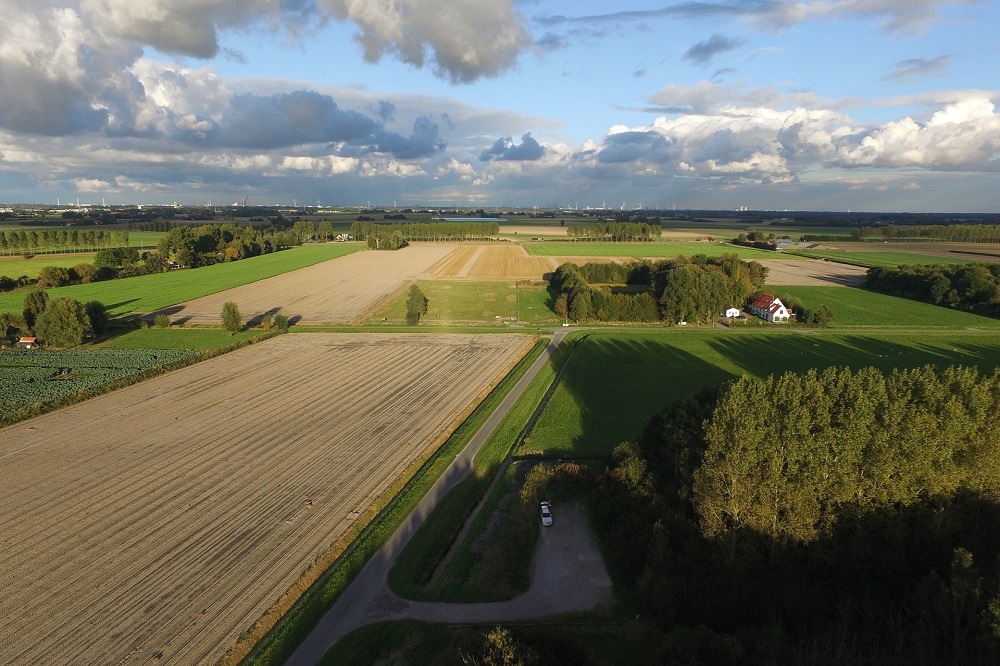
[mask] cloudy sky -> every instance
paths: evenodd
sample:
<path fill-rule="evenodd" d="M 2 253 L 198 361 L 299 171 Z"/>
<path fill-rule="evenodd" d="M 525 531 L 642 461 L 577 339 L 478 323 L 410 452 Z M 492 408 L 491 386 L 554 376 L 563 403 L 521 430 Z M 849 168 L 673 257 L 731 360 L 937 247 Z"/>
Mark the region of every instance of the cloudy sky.
<path fill-rule="evenodd" d="M 562 0 L 0 0 L 6 31 L 0 42 L 0 201 L 225 204 L 245 199 L 255 204 L 523 206 L 646 207 L 901 211 L 1000 211 L 1000 6 L 995 0 L 691 0 L 683 2 Z"/>

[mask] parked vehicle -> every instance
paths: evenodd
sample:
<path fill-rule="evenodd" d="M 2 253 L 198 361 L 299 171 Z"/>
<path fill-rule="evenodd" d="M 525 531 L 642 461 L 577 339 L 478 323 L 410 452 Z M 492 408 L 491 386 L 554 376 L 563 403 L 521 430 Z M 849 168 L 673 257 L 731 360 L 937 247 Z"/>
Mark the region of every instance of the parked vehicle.
<path fill-rule="evenodd" d="M 540 504 L 540 518 L 543 526 L 551 526 L 553 522 L 551 511 L 551 504 L 547 501 L 542 501 Z"/>

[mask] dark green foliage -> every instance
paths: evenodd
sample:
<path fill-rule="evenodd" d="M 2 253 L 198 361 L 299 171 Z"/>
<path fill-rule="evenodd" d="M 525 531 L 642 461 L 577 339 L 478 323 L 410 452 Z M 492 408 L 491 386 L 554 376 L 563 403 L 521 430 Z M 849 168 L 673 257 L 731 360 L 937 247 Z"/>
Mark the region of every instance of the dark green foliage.
<path fill-rule="evenodd" d="M 720 316 L 727 306 L 742 303 L 750 293 L 762 286 L 766 277 L 766 268 L 755 262 L 744 262 L 734 255 L 726 254 L 715 259 L 700 254 L 690 258 L 680 257 L 672 261 L 648 262 L 635 262 L 627 264 L 592 263 L 581 266 L 568 262 L 558 267 L 551 280 L 556 308 L 561 307 L 559 299 L 565 294 L 568 317 L 576 321 L 595 319 L 603 321 L 654 322 L 662 318 L 673 323 L 681 321 L 708 321 Z M 594 285 L 632 285 L 625 289 Z"/>
<path fill-rule="evenodd" d="M 109 316 L 105 306 L 101 301 L 93 300 L 84 304 L 84 308 L 90 323 L 90 331 L 93 335 L 98 336 L 103 335 L 107 330 L 109 320 Z"/>
<path fill-rule="evenodd" d="M 43 290 L 36 290 L 27 294 L 24 301 L 23 310 L 23 314 L 25 323 L 28 328 L 34 328 L 37 317 L 46 309 L 49 301 L 48 294 Z"/>
<path fill-rule="evenodd" d="M 596 518 L 612 560 L 645 614 L 655 618 L 679 642 L 667 651 L 673 659 L 712 659 L 704 651 L 713 634 L 725 635 L 725 662 L 814 663 L 996 663 L 1000 655 L 1000 529 L 1000 441 L 993 422 L 1000 407 L 1000 373 L 982 377 L 975 369 L 952 367 L 941 371 L 929 366 L 885 375 L 874 369 L 810 371 L 803 375 L 786 374 L 763 381 L 746 378 L 673 405 L 656 416 L 638 442 L 617 448 L 611 469 L 597 484 Z M 677 624 L 700 628 L 678 632 Z"/>
<path fill-rule="evenodd" d="M 945 305 L 989 316 L 1000 316 L 1000 264 L 937 264 L 933 265 L 909 265 L 892 268 L 873 267 L 868 270 L 866 286 L 880 292 L 941 305 Z"/>
<path fill-rule="evenodd" d="M 197 267 L 222 262 L 228 262 L 258 256 L 301 244 L 306 233 L 304 227 L 298 230 L 274 227 L 260 228 L 248 225 L 243 226 L 227 223 L 223 224 L 209 224 L 196 227 L 179 226 L 170 229 L 158 245 L 159 258 L 172 260 L 184 267 Z"/>
<path fill-rule="evenodd" d="M 23 334 L 27 327 L 22 316 L 17 313 L 0 313 L 0 344 L 14 344 L 19 337 Z"/>
<path fill-rule="evenodd" d="M 47 266 L 40 269 L 38 278 L 36 284 L 37 288 L 42 289 L 64 286 L 71 283 L 70 270 L 64 267 L 52 266 Z"/>
<path fill-rule="evenodd" d="M 130 247 L 123 247 L 119 248 L 112 248 L 101 250 L 96 254 L 93 263 L 94 269 L 108 268 L 118 270 L 139 262 L 140 258 L 138 250 Z"/>
<path fill-rule="evenodd" d="M 242 330 L 243 324 L 242 318 L 240 312 L 236 303 L 229 301 L 223 304 L 221 316 L 223 328 L 232 335 L 234 335 Z"/>
<path fill-rule="evenodd" d="M 852 237 L 857 240 L 888 240 L 922 238 L 930 240 L 934 239 L 952 242 L 972 242 L 995 243 L 1000 242 L 1000 225 L 992 224 L 913 225 L 899 226 L 885 224 L 874 226 L 865 225 L 856 227 L 851 230 Z"/>
<path fill-rule="evenodd" d="M 412 284 L 409 290 L 406 303 L 406 320 L 409 325 L 417 325 L 422 315 L 427 313 L 428 307 L 428 300 L 416 284 Z"/>
<path fill-rule="evenodd" d="M 49 302 L 44 310 L 37 317 L 34 327 L 39 338 L 49 346 L 58 347 L 70 347 L 79 346 L 91 331 L 91 322 L 83 305 L 77 301 L 68 298 L 58 297 Z"/>
<path fill-rule="evenodd" d="M 568 236 L 579 239 L 618 242 L 647 242 L 661 236 L 662 230 L 659 224 L 648 224 L 644 222 L 622 222 L 601 222 L 589 224 L 571 225 L 566 231 Z"/>
<path fill-rule="evenodd" d="M 279 313 L 274 316 L 273 323 L 273 328 L 282 333 L 288 332 L 289 326 L 289 320 L 287 316 Z"/>

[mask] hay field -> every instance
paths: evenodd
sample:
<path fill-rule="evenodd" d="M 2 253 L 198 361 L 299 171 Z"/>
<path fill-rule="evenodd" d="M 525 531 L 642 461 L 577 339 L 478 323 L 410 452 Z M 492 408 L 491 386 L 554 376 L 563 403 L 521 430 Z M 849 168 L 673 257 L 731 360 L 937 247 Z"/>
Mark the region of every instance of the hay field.
<path fill-rule="evenodd" d="M 206 324 L 219 324 L 223 304 L 229 300 L 237 303 L 244 321 L 258 319 L 264 315 L 281 313 L 296 321 L 307 323 L 346 323 L 356 321 L 383 304 L 384 299 L 389 298 L 455 249 L 456 245 L 419 243 L 394 252 L 363 251 L 200 298 L 150 314 L 150 318 L 159 313 L 168 314 L 174 322 Z"/>
<path fill-rule="evenodd" d="M 519 245 L 507 243 L 496 243 L 480 245 L 462 245 L 429 269 L 424 278 L 439 279 L 447 279 L 466 278 L 480 280 L 521 279 L 540 280 L 547 273 L 554 271 L 561 262 L 554 257 L 531 256 Z"/>
<path fill-rule="evenodd" d="M 315 558 L 324 552 L 408 465 L 440 440 L 441 435 L 532 346 L 530 336 L 315 334 L 282 336 L 0 431 L 0 552 L 4 553 L 0 588 L 0 662 L 32 664 L 212 663 L 288 589 Z"/>

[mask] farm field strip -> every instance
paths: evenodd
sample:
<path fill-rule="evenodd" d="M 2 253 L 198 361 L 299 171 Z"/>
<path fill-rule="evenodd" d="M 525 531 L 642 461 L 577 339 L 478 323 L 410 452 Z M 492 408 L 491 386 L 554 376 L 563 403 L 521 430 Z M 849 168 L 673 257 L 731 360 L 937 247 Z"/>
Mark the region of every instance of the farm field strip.
<path fill-rule="evenodd" d="M 585 241 L 571 242 L 556 241 L 552 242 L 524 243 L 527 253 L 534 256 L 577 257 L 613 257 L 631 260 L 645 258 L 658 258 L 662 259 L 703 254 L 713 258 L 727 253 L 736 255 L 745 260 L 756 259 L 781 259 L 783 255 L 776 252 L 719 243 L 692 242 L 644 243 L 633 243 L 589 242 Z"/>
<path fill-rule="evenodd" d="M 466 278 L 478 280 L 511 280 L 522 279 L 541 280 L 545 274 L 553 271 L 559 264 L 554 258 L 529 256 L 520 245 L 501 242 L 499 243 L 458 247 L 449 257 L 429 268 L 424 277 L 428 279 L 447 279 Z"/>
<path fill-rule="evenodd" d="M 358 251 L 362 247 L 358 244 L 332 244 L 311 244 L 261 256 L 189 270 L 185 269 L 164 273 L 49 289 L 50 298 L 66 297 L 82 301 L 97 300 L 103 302 L 115 316 L 135 313 L 147 313 L 213 293 L 286 273 Z M 24 291 L 0 294 L 0 312 L 21 312 L 25 295 Z"/>
<path fill-rule="evenodd" d="M 767 285 L 834 286 L 857 286 L 865 280 L 867 273 L 867 269 L 863 267 L 813 259 L 787 260 L 762 259 L 758 262 L 768 268 Z"/>
<path fill-rule="evenodd" d="M 213 324 L 218 324 L 223 304 L 229 300 L 236 303 L 244 320 L 278 312 L 306 323 L 347 323 L 355 321 L 378 306 L 381 300 L 400 289 L 452 252 L 456 245 L 420 243 L 392 252 L 364 251 L 263 280 L 199 298 L 164 310 L 174 321 Z"/>
<path fill-rule="evenodd" d="M 314 334 L 280 337 L 1 431 L 0 516 L 7 527 L 0 538 L 6 565 L 0 584 L 0 608 L 8 620 L 0 631 L 0 654 L 16 662 L 92 663 L 216 661 L 226 649 L 378 495 L 531 345 L 529 336 L 460 336 Z"/>

